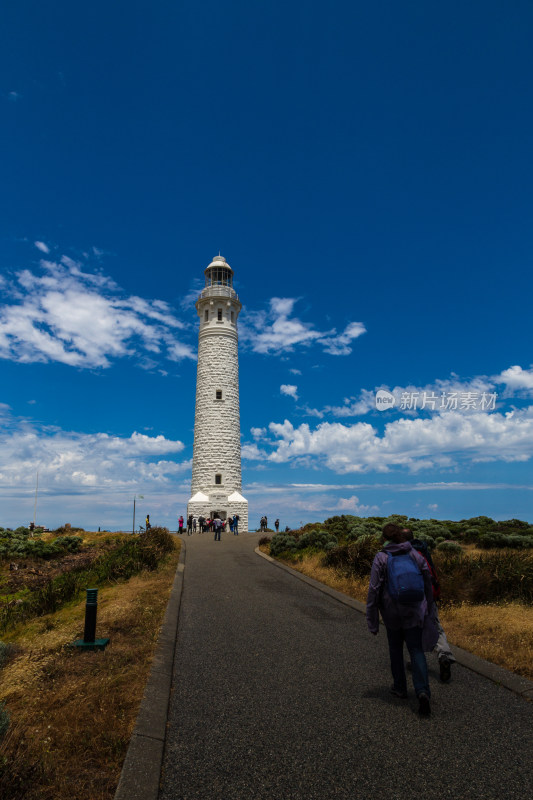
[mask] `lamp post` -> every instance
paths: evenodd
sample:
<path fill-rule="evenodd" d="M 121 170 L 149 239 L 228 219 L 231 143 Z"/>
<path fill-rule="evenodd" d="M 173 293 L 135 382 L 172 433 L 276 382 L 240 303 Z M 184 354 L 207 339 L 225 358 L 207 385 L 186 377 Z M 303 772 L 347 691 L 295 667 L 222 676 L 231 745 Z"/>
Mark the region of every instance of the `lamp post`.
<path fill-rule="evenodd" d="M 136 502 L 137 496 L 135 493 L 134 497 L 133 508 L 133 525 L 132 532 L 134 535 L 135 531 L 135 524 L 136 506 Z M 144 499 L 144 495 L 140 495 L 139 494 L 138 499 Z"/>

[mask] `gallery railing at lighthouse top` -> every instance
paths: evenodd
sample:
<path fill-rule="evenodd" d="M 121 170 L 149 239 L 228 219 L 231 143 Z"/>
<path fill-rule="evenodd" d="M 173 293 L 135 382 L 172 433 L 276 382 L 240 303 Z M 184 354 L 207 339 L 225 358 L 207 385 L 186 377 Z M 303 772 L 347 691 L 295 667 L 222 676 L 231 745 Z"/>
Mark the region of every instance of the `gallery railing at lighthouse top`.
<path fill-rule="evenodd" d="M 206 297 L 230 297 L 238 300 L 238 296 L 234 290 L 234 289 L 228 286 L 215 286 L 211 285 L 211 286 L 204 288 L 199 295 L 199 299 Z"/>

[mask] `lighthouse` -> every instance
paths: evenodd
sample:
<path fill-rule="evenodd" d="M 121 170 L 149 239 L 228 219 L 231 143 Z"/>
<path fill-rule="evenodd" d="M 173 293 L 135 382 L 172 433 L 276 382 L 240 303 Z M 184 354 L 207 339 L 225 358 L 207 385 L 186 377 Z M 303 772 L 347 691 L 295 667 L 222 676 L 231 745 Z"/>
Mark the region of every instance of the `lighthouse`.
<path fill-rule="evenodd" d="M 200 319 L 197 376 L 191 497 L 187 507 L 187 515 L 209 518 L 219 517 L 223 519 L 238 513 L 240 531 L 248 531 L 248 504 L 242 494 L 239 392 L 238 369 L 238 342 L 237 319 L 242 306 L 233 287 L 233 270 L 221 255 L 215 257 L 205 270 L 205 285 L 195 305 Z"/>

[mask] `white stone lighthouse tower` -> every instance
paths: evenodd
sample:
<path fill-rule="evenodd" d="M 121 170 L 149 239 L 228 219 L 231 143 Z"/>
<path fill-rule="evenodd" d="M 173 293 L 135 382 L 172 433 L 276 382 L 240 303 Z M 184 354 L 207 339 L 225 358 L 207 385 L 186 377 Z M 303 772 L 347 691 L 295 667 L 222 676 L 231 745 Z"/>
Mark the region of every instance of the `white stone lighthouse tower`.
<path fill-rule="evenodd" d="M 187 515 L 225 518 L 230 515 L 239 514 L 239 531 L 248 531 L 248 503 L 242 495 L 238 360 L 237 319 L 242 306 L 233 287 L 233 270 L 221 255 L 215 257 L 205 270 L 205 285 L 195 305 L 200 318 L 192 478 L 192 495 L 187 507 Z"/>

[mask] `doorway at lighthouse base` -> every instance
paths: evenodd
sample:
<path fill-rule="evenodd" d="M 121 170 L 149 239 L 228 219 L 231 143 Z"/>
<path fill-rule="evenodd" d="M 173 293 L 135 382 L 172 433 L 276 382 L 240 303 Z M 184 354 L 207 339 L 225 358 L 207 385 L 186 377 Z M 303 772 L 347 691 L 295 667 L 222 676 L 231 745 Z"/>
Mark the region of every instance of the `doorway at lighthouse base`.
<path fill-rule="evenodd" d="M 212 518 L 216 515 L 223 519 L 236 514 L 239 516 L 239 530 L 243 532 L 248 531 L 248 502 L 239 492 L 235 491 L 229 496 L 219 492 L 214 491 L 207 494 L 198 491 L 189 501 L 187 505 L 187 518 L 191 515 L 197 518 L 202 515 L 205 518 Z"/>

